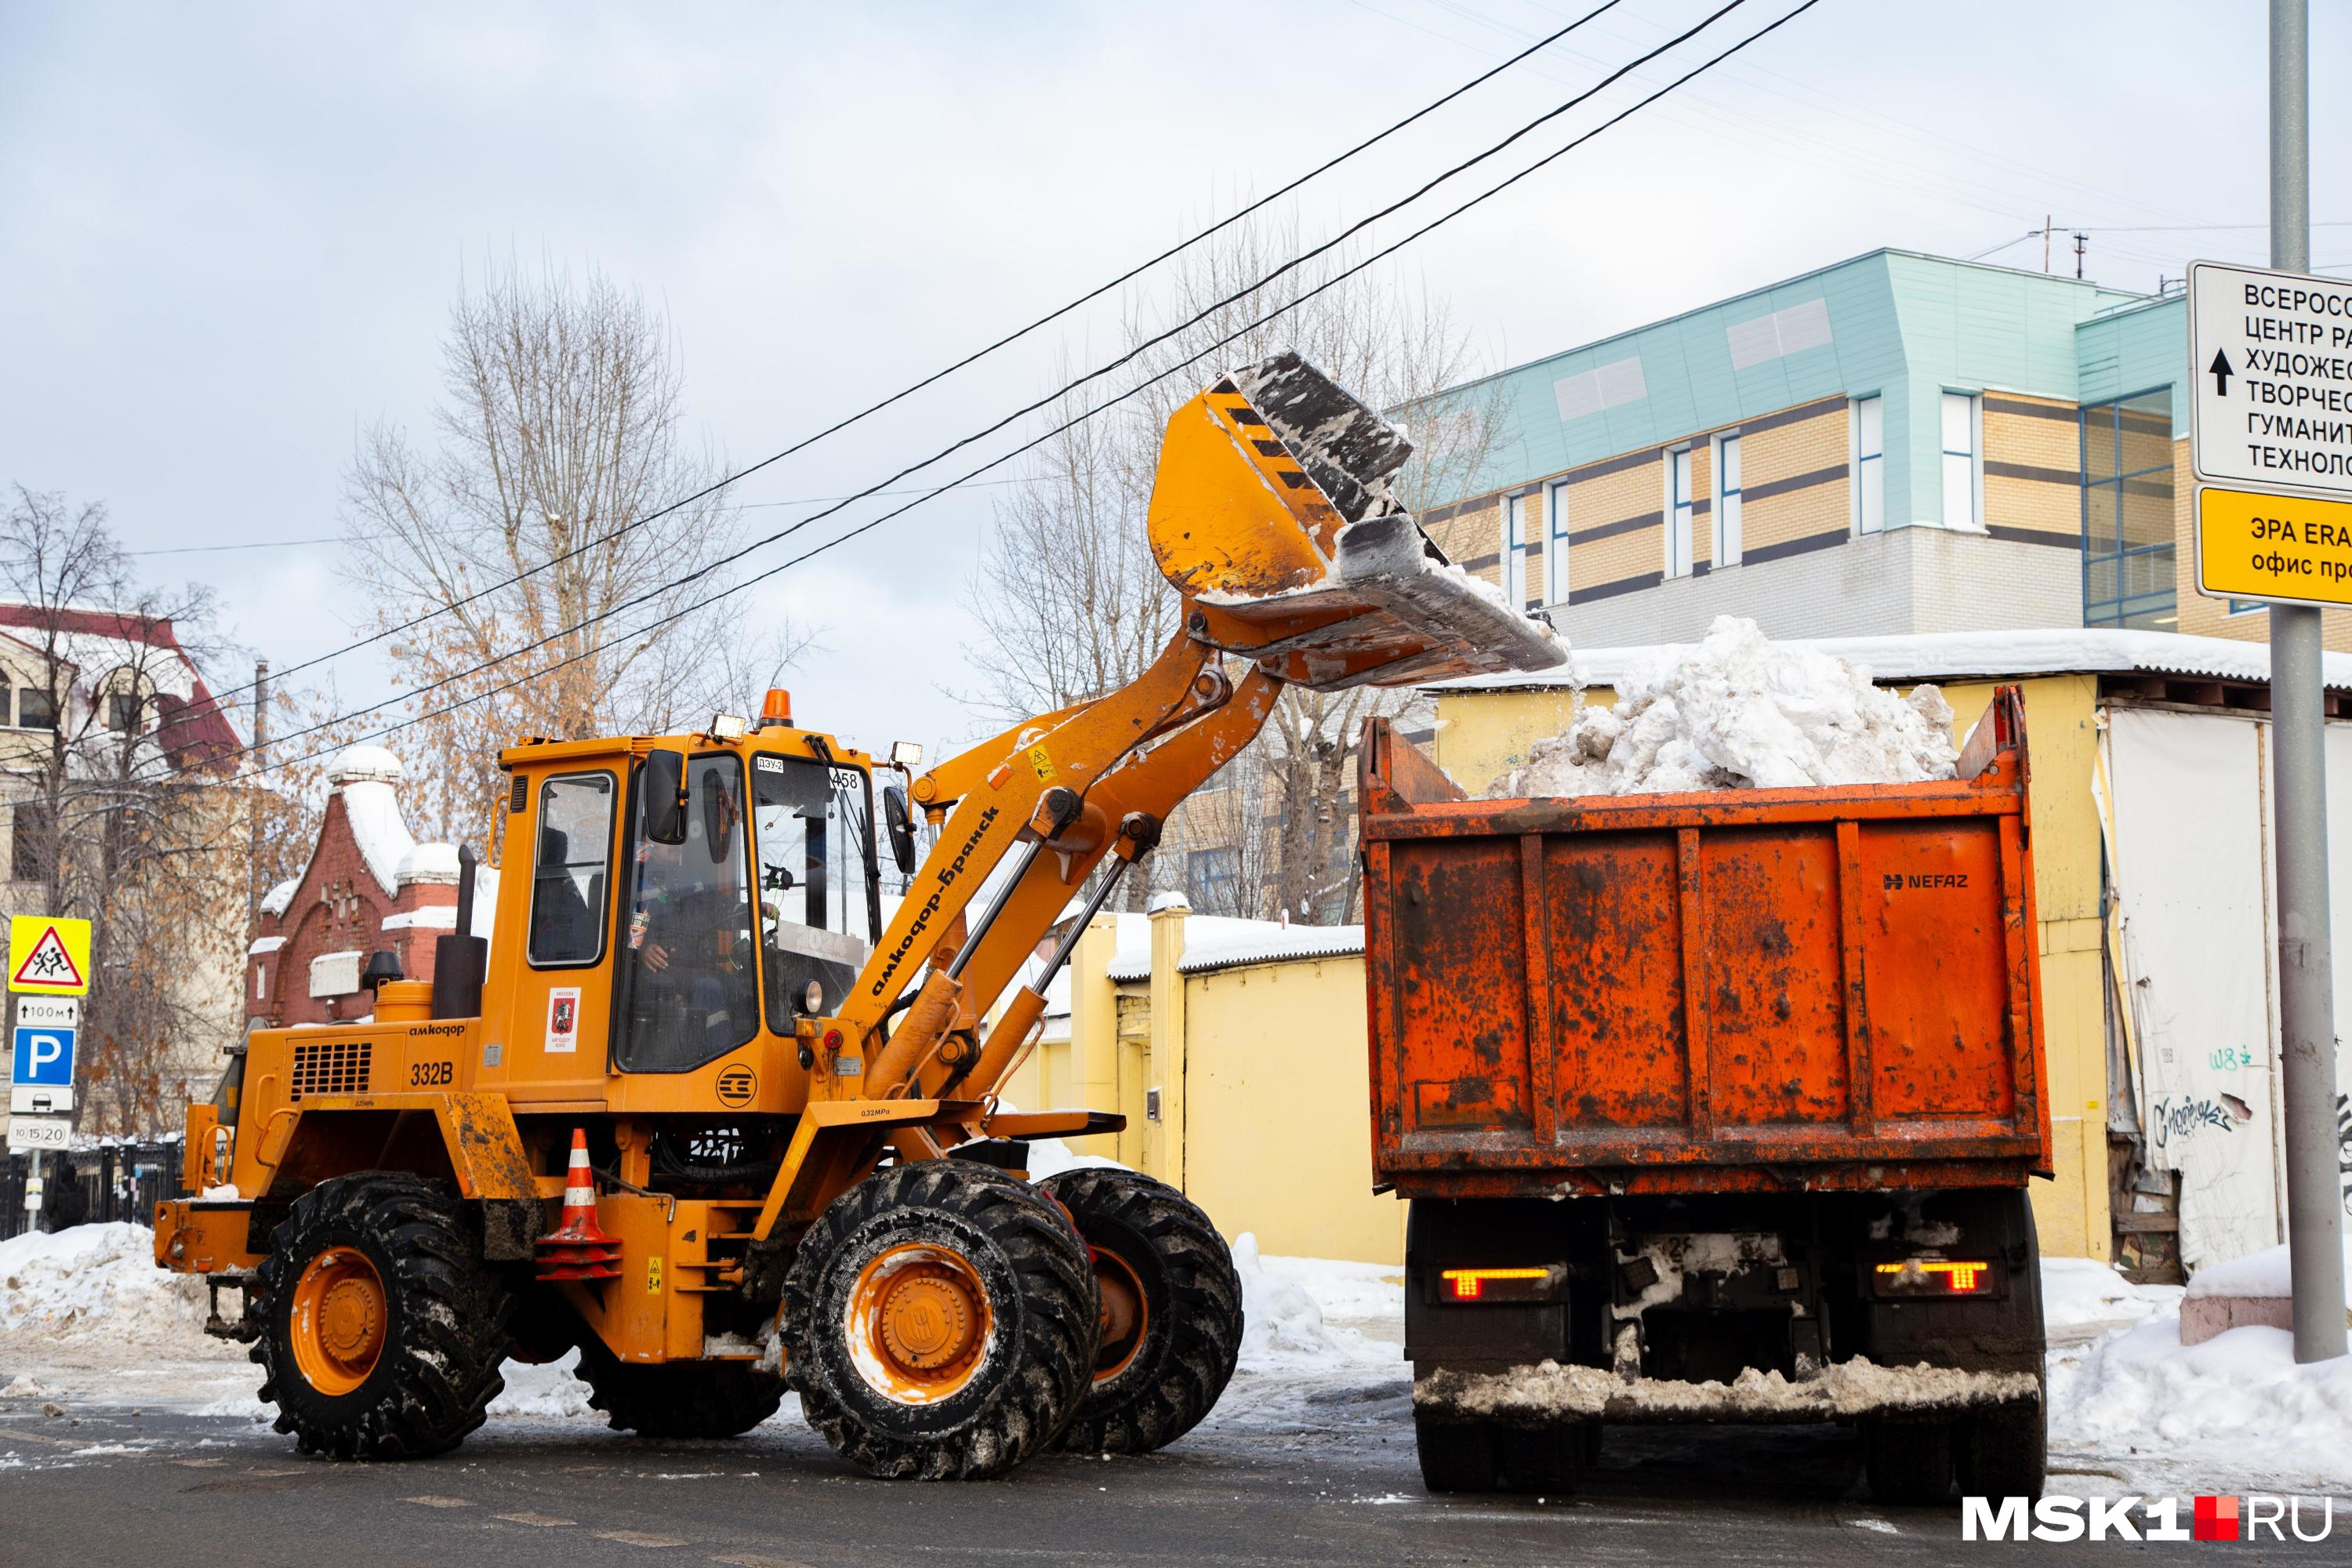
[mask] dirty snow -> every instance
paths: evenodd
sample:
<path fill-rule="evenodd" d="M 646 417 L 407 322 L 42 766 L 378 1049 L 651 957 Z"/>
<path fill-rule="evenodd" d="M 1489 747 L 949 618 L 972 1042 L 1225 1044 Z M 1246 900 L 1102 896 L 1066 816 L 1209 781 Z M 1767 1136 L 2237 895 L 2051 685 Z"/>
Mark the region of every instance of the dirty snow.
<path fill-rule="evenodd" d="M 2179 1343 L 2179 1288 L 2134 1285 L 2104 1263 L 2045 1258 L 2042 1284 L 2053 1345 L 2049 1368 L 2053 1489 L 2343 1490 L 2352 1488 L 2352 1357 L 2299 1368 L 2283 1330 L 2242 1327 L 2191 1348 Z M 0 1400 L 146 1404 L 262 1424 L 270 1419 L 244 1346 L 204 1336 L 204 1285 L 152 1268 L 151 1232 L 120 1223 L 0 1241 Z M 1209 1430 L 1339 1434 L 1349 1441 L 1395 1440 L 1410 1422 L 1412 1387 L 1402 1355 L 1402 1273 L 1397 1266 L 1263 1255 L 1247 1233 L 1234 1244 L 1248 1321 L 1237 1374 L 1209 1423 Z M 548 1365 L 506 1364 L 506 1390 L 488 1410 L 492 1424 L 604 1424 L 573 1371 L 577 1352 Z M 1885 1380 L 1917 1386 L 1918 1372 L 1847 1364 L 1801 1384 L 1770 1376 L 1690 1396 L 1807 1409 L 1883 1392 Z M 1601 1369 L 1543 1369 L 1522 1386 L 1456 1390 L 1468 1398 L 1517 1400 L 1531 1392 L 1559 1406 L 1582 1409 L 1625 1388 Z M 1040 1170 L 1087 1163 L 1055 1140 L 1039 1140 L 1032 1150 Z M 797 1405 L 790 1400 L 776 1420 L 797 1425 Z M 2011 1391 L 1988 1386 L 1962 1392 L 1990 1398 Z M 1671 1403 L 1678 1394 L 1669 1384 L 1649 1397 Z"/>
<path fill-rule="evenodd" d="M 1881 1409 L 1937 1409 L 1985 1405 L 2032 1395 L 2037 1384 L 2032 1373 L 1969 1373 L 1948 1368 L 1884 1366 L 1860 1358 L 1826 1366 L 1814 1377 L 1797 1381 L 1748 1368 L 1731 1384 L 1652 1379 L 1628 1383 L 1606 1368 L 1552 1363 L 1492 1374 L 1440 1372 L 1417 1380 L 1414 1404 L 1470 1416 L 1511 1419 L 1532 1417 L 1634 1418 L 1727 1413 L 1747 1419 L 1853 1416 Z"/>
<path fill-rule="evenodd" d="M 1620 677 L 1615 707 L 1587 706 L 1579 690 L 1569 731 L 1536 743 L 1525 765 L 1507 773 L 1489 794 L 1496 798 L 1679 792 L 1706 789 L 1915 782 L 1954 777 L 1957 763 L 1950 709 L 1936 687 L 1920 686 L 1906 700 L 1874 686 L 1869 669 L 1810 648 L 1769 641 L 1752 620 L 1721 616 L 1696 646 L 1663 648 Z"/>

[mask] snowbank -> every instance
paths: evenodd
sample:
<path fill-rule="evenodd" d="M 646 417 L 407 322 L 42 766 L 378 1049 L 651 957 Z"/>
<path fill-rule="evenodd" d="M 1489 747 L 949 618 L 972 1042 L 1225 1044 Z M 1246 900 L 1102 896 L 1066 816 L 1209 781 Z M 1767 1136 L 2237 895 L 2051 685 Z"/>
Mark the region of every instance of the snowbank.
<path fill-rule="evenodd" d="M 1873 685 L 1869 669 L 1803 647 L 1770 643 L 1752 620 L 1720 616 L 1700 644 L 1661 651 L 1625 672 L 1613 708 L 1586 707 L 1580 692 L 1569 731 L 1536 744 L 1526 765 L 1507 774 L 1490 794 L 1496 797 L 1666 793 L 1705 789 L 1913 782 L 1954 777 L 1957 763 L 1949 708 L 1935 687 L 1920 686 L 1906 700 Z"/>
<path fill-rule="evenodd" d="M 2045 1324 L 2058 1339 L 2065 1330 L 2137 1323 L 2168 1311 L 2177 1313 L 2183 1292 L 2180 1287 L 2135 1284 L 2110 1264 L 2088 1258 L 2045 1256 L 2041 1261 Z"/>
<path fill-rule="evenodd" d="M 160 1359 L 219 1358 L 221 1342 L 203 1334 L 208 1292 L 201 1278 L 167 1273 L 154 1265 L 152 1231 L 126 1222 L 80 1226 L 58 1234 L 29 1232 L 0 1243 L 0 1343 L 13 1347 L 50 1346 L 113 1353 L 127 1364 Z"/>
<path fill-rule="evenodd" d="M 2053 1447 L 2072 1451 L 2154 1453 L 2173 1463 L 2216 1473 L 2259 1475 L 2276 1489 L 2300 1490 L 2352 1488 L 2352 1355 L 2302 1366 L 2294 1363 L 2291 1333 L 2267 1326 L 2236 1328 L 2194 1346 L 2181 1345 L 2177 1308 L 2107 1339 L 2075 1357 L 2053 1357 L 2049 1393 Z"/>
<path fill-rule="evenodd" d="M 2199 1269 L 2189 1284 L 2187 1294 L 2191 1298 L 2222 1297 L 2288 1298 L 2293 1295 L 2291 1261 L 2287 1244 L 2281 1245 Z M 2344 1268 L 2347 1300 L 2352 1298 L 2352 1231 L 2344 1237 Z"/>
<path fill-rule="evenodd" d="M 1232 1246 L 1233 1259 L 1243 1287 L 1244 1321 L 1241 1356 L 1243 1364 L 1276 1363 L 1335 1364 L 1349 1359 L 1340 1341 L 1326 1327 L 1323 1313 L 1313 1294 L 1302 1284 L 1270 1269 L 1261 1256 L 1255 1233 L 1243 1232 Z"/>

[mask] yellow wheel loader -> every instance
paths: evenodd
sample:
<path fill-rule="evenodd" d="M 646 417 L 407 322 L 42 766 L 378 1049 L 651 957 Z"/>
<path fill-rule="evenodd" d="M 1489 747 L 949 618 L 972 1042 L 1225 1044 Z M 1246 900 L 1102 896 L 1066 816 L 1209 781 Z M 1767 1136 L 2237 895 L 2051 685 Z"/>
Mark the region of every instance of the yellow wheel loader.
<path fill-rule="evenodd" d="M 157 1262 L 212 1281 L 213 1331 L 250 1342 L 280 1429 L 307 1451 L 355 1458 L 443 1452 L 481 1423 L 507 1357 L 545 1362 L 576 1347 L 594 1402 L 618 1428 L 652 1436 L 731 1436 L 772 1415 L 788 1386 L 836 1451 L 877 1477 L 967 1478 L 998 1475 L 1055 1443 L 1138 1452 L 1168 1444 L 1207 1415 L 1230 1376 L 1243 1330 L 1239 1284 L 1223 1241 L 1181 1192 L 1129 1171 L 1082 1170 L 1032 1185 L 1025 1141 L 1117 1130 L 1119 1118 L 1086 1110 L 1009 1111 L 992 1094 L 1035 1033 L 1051 977 L 1177 803 L 1252 741 L 1286 681 L 1323 688 L 1555 664 L 1550 637 L 1440 555 L 1387 486 L 1411 449 L 1400 433 L 1295 355 L 1234 372 L 1180 408 L 1167 430 L 1148 524 L 1156 560 L 1183 601 L 1177 634 L 1131 685 L 1028 721 L 926 772 L 909 747 L 886 762 L 795 723 L 780 690 L 755 721 L 719 717 L 693 735 L 520 742 L 500 752 L 510 816 L 492 943 L 471 936 L 472 860 L 430 982 L 405 980 L 379 954 L 370 1021 L 252 1033 L 211 1102 L 189 1110 L 187 1198 L 158 1205 Z M 1081 892 L 1088 895 L 1042 972 L 1012 994 L 1027 960 Z M 885 854 L 911 879 L 893 912 L 880 891 Z"/>

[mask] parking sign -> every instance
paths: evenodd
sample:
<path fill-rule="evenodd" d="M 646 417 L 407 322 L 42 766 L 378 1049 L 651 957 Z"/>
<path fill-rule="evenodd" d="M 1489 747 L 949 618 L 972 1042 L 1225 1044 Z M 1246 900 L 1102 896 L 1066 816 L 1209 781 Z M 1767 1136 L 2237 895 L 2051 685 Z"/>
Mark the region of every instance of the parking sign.
<path fill-rule="evenodd" d="M 75 1028 L 37 1025 L 15 1028 L 12 1064 L 12 1081 L 18 1086 L 68 1087 L 73 1080 L 76 1032 Z"/>

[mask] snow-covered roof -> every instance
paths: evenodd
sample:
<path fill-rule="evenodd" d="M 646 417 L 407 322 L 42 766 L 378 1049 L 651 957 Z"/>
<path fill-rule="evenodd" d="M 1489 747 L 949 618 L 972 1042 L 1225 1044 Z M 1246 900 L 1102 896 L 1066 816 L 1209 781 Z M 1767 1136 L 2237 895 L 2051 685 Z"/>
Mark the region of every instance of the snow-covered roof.
<path fill-rule="evenodd" d="M 380 929 L 386 931 L 409 929 L 434 929 L 454 932 L 456 926 L 456 910 L 454 905 L 435 905 L 388 916 L 381 922 Z"/>
<path fill-rule="evenodd" d="M 260 900 L 259 909 L 264 913 L 281 918 L 285 915 L 299 888 L 301 879 L 298 877 L 285 879 L 271 887 Z"/>
<path fill-rule="evenodd" d="M 252 956 L 264 955 L 274 952 L 285 946 L 287 939 L 279 934 L 256 938 L 249 945 L 248 953 Z"/>
<path fill-rule="evenodd" d="M 1328 927 L 1286 926 L 1277 921 L 1193 915 L 1185 920 L 1185 950 L 1177 968 L 1185 974 L 1292 958 L 1324 957 L 1363 951 L 1362 927 Z M 1120 914 L 1116 953 L 1107 971 L 1114 982 L 1136 982 L 1150 978 L 1150 923 L 1148 915 Z"/>
<path fill-rule="evenodd" d="M 1223 938 L 1195 942 L 1189 940 L 1178 967 L 1181 973 L 1189 975 L 1254 964 L 1362 954 L 1364 948 L 1364 928 L 1360 925 L 1318 927 L 1293 925 L 1260 936 Z"/>
<path fill-rule="evenodd" d="M 1945 680 L 2067 673 L 2140 673 L 2267 682 L 2269 676 L 2268 643 L 2158 632 L 2095 628 L 2057 628 L 1811 639 L 1775 639 L 1789 646 L 1811 647 L 1865 667 L 1881 681 Z M 1634 665 L 1686 644 L 1578 648 L 1569 665 L 1547 671 L 1469 677 L 1423 688 L 1434 692 L 1551 689 L 1579 685 L 1612 686 Z M 2324 679 L 2328 688 L 2352 690 L 2352 653 L 2324 654 Z"/>
<path fill-rule="evenodd" d="M 404 768 L 397 756 L 386 748 L 373 745 L 353 745 L 338 753 L 331 760 L 326 775 L 331 784 L 339 784 L 358 781 L 397 783 L 404 775 Z"/>
<path fill-rule="evenodd" d="M 415 882 L 454 885 L 459 881 L 462 869 L 457 846 L 444 843 L 415 844 L 395 868 L 395 884 L 405 885 Z"/>
<path fill-rule="evenodd" d="M 345 779 L 337 788 L 352 837 L 376 882 L 388 896 L 396 892 L 399 885 L 398 869 L 417 846 L 403 817 L 392 784 L 379 776 L 364 775 Z"/>

